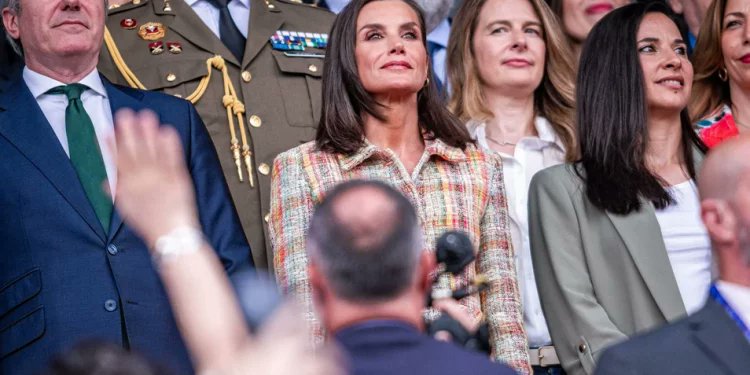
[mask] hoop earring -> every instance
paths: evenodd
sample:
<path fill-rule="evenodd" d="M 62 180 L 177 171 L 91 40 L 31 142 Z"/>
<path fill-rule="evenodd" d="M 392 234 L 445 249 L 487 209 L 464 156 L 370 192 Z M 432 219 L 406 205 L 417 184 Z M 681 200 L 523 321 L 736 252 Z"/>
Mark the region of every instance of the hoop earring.
<path fill-rule="evenodd" d="M 718 70 L 718 76 L 721 81 L 726 82 L 728 79 L 728 73 L 726 68 L 724 67 L 723 67 Z"/>

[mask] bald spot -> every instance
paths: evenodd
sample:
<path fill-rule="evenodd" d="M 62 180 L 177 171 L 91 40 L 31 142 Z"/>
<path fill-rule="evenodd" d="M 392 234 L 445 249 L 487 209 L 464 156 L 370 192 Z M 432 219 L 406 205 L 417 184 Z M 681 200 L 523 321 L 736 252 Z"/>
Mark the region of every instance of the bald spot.
<path fill-rule="evenodd" d="M 732 200 L 739 184 L 744 182 L 750 170 L 750 136 L 740 136 L 723 142 L 715 148 L 711 149 L 703 163 L 701 170 L 698 177 L 698 183 L 701 199 L 713 199 Z"/>
<path fill-rule="evenodd" d="M 384 192 L 372 187 L 357 187 L 339 196 L 334 203 L 332 209 L 336 222 L 343 226 L 355 240 L 353 244 L 356 249 L 370 249 L 383 243 L 393 233 L 396 213 L 396 206 Z"/>

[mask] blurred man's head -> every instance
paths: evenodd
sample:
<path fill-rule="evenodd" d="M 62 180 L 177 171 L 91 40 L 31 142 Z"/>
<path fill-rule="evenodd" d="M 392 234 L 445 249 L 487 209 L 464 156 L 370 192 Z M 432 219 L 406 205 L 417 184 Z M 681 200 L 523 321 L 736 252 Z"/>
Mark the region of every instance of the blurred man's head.
<path fill-rule="evenodd" d="M 720 279 L 750 284 L 750 136 L 741 136 L 725 142 L 711 150 L 703 164 L 699 177 L 699 187 L 701 198 L 702 218 L 709 234 L 720 271 Z"/>
<path fill-rule="evenodd" d="M 426 293 L 430 285 L 429 274 L 434 268 L 434 261 L 429 253 L 423 252 L 420 226 L 414 209 L 409 201 L 397 191 L 383 183 L 370 181 L 351 181 L 340 185 L 330 191 L 326 198 L 316 209 L 310 224 L 307 242 L 310 265 L 311 282 L 317 306 L 329 330 L 333 330 L 351 320 L 360 320 L 381 315 L 397 315 L 391 318 L 418 319 L 424 306 Z"/>

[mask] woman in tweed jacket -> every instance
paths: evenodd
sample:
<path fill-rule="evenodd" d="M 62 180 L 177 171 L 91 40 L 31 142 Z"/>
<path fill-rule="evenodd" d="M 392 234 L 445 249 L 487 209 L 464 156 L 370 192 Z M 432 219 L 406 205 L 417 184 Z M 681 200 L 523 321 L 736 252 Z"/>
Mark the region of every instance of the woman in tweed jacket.
<path fill-rule="evenodd" d="M 399 189 L 416 207 L 423 228 L 426 250 L 432 249 L 439 235 L 448 230 L 461 230 L 467 233 L 477 247 L 477 261 L 459 276 L 439 278 L 437 288 L 459 288 L 465 286 L 480 272 L 490 280 L 490 289 L 480 296 L 469 296 L 460 302 L 476 320 L 485 319 L 489 322 L 493 358 L 507 363 L 522 373 L 530 371 L 512 248 L 511 244 L 500 156 L 485 153 L 475 146 L 463 124 L 448 112 L 438 96 L 427 56 L 424 23 L 418 6 L 410 0 L 354 0 L 340 13 L 332 29 L 323 75 L 322 114 L 315 141 L 297 147 L 278 156 L 273 167 L 270 228 L 276 274 L 284 291 L 297 296 L 307 306 L 314 329 L 320 332 L 312 311 L 312 297 L 308 277 L 305 235 L 314 206 L 324 198 L 326 192 L 339 182 L 356 178 L 383 180 Z"/>

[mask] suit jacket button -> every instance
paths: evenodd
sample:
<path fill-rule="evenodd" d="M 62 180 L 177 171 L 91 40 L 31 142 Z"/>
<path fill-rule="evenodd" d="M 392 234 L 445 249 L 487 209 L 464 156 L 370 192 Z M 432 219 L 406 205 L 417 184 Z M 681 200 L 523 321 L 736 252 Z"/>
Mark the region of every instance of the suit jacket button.
<path fill-rule="evenodd" d="M 107 247 L 107 251 L 110 255 L 114 255 L 113 256 L 118 254 L 119 250 L 116 245 L 112 244 L 111 244 Z"/>
<path fill-rule="evenodd" d="M 104 306 L 105 310 L 109 312 L 114 312 L 116 309 L 117 311 L 117 303 L 116 301 L 112 299 L 109 299 L 104 302 Z"/>
<path fill-rule="evenodd" d="M 586 344 L 583 343 L 578 346 L 578 350 L 581 354 L 582 353 L 586 352 L 588 348 Z"/>
<path fill-rule="evenodd" d="M 264 175 L 268 175 L 270 172 L 270 167 L 269 165 L 265 163 L 261 163 L 258 167 L 258 171 L 262 174 Z"/>

